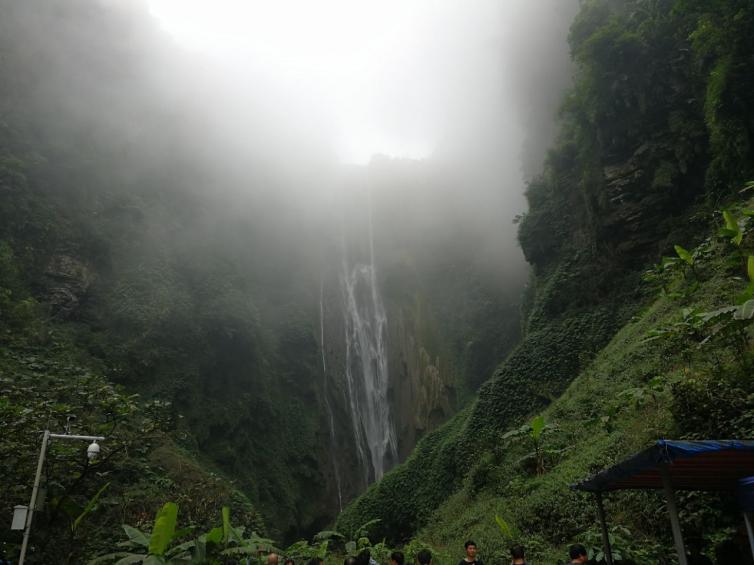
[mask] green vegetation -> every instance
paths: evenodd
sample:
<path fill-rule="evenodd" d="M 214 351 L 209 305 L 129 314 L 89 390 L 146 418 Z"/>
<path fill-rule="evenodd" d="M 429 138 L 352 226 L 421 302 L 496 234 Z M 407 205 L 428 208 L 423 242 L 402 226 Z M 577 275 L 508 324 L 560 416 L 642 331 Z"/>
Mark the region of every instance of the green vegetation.
<path fill-rule="evenodd" d="M 526 188 L 530 211 L 519 220 L 519 240 L 533 271 L 525 301 L 521 342 L 512 350 L 511 304 L 499 303 L 488 280 L 455 267 L 464 248 L 447 249 L 454 237 L 411 247 L 411 234 L 394 229 L 386 246 L 385 301 L 391 312 L 405 314 L 408 342 L 421 344 L 428 359 L 446 350 L 450 376 L 443 382 L 460 401 L 491 371 L 475 399 L 437 430 L 426 433 L 408 459 L 346 508 L 334 528 L 284 550 L 299 559 L 371 549 L 381 561 L 393 545 L 404 544 L 408 557 L 428 545 L 445 565 L 471 534 L 488 560 L 503 559 L 512 541 L 524 543 L 535 562 L 562 558 L 565 545 L 580 539 L 601 559 L 592 502 L 567 486 L 660 438 L 750 437 L 754 432 L 752 325 L 754 318 L 754 233 L 751 228 L 754 167 L 754 91 L 746 79 L 754 75 L 754 5 L 746 0 L 587 0 L 573 24 L 569 40 L 577 71 L 575 83 L 562 105 L 560 133 L 539 175 Z M 28 95 L 51 69 L 31 67 L 16 50 L 9 23 L 0 24 L 0 66 L 14 80 L 0 83 L 0 415 L 0 487 L 9 506 L 27 503 L 41 429 L 62 430 L 69 415 L 78 415 L 74 429 L 106 436 L 102 459 L 91 464 L 76 445 L 52 442 L 45 477 L 45 502 L 35 518 L 33 559 L 38 563 L 126 559 L 128 563 L 215 562 L 273 546 L 268 536 L 289 541 L 326 527 L 332 512 L 327 506 L 328 429 L 325 423 L 318 323 L 322 249 L 311 241 L 312 225 L 276 225 L 277 204 L 242 216 L 199 194 L 202 171 L 184 162 L 192 152 L 166 133 L 138 145 Z M 617 493 L 606 501 L 618 559 L 654 563 L 672 549 L 657 493 Z M 701 535 L 709 548 L 728 537 L 735 519 L 730 500 L 694 493 L 681 496 L 683 528 Z M 84 46 L 103 58 L 82 63 L 97 83 L 113 69 L 135 69 L 114 63 L 129 38 L 113 37 L 113 45 Z M 173 147 L 184 159 L 155 163 L 162 146 Z M 4 531 L 0 540 L 8 550 L 19 544 L 18 535 Z M 114 538 L 123 522 L 127 538 L 116 555 Z M 130 110 L 148 122 L 154 109 L 134 105 Z M 103 14 L 85 12 L 95 29 Z M 103 106 L 111 92 L 94 92 Z M 126 77 L 112 77 L 112 91 Z"/>
<path fill-rule="evenodd" d="M 252 532 L 249 538 L 244 538 L 245 527 L 235 527 L 231 524 L 229 507 L 222 507 L 222 525 L 182 543 L 175 542 L 193 533 L 193 527 L 177 530 L 178 516 L 178 505 L 168 501 L 157 513 L 150 533 L 146 533 L 127 525 L 122 526 L 128 539 L 118 545 L 131 550 L 116 552 L 100 556 L 87 562 L 93 565 L 99 563 L 140 563 L 155 565 L 163 564 L 170 565 L 185 564 L 219 565 L 231 557 L 252 556 L 256 558 L 274 549 L 273 542 Z"/>
<path fill-rule="evenodd" d="M 716 309 L 733 298 L 743 282 L 726 271 L 729 254 L 723 242 L 713 242 L 710 258 L 699 265 L 713 275 L 691 296 L 681 299 L 664 294 L 653 301 L 624 328 L 544 415 L 558 426 L 549 440 L 553 447 L 562 449 L 556 464 L 539 479 L 526 472 L 516 458 L 522 450 L 498 449 L 486 488 L 470 497 L 468 487 L 438 511 L 439 521 L 432 521 L 421 534 L 431 540 L 455 529 L 470 527 L 488 532 L 488 551 L 503 551 L 491 537 L 492 523 L 465 523 L 462 519 L 452 518 L 453 510 L 461 510 L 463 517 L 482 516 L 487 504 L 507 508 L 524 539 L 543 556 L 556 558 L 549 548 L 577 539 L 596 539 L 597 531 L 589 532 L 595 523 L 590 501 L 570 491 L 567 485 L 660 437 L 751 437 L 753 416 L 751 372 L 742 361 L 750 354 L 750 347 L 742 352 L 736 340 L 709 341 L 707 334 L 676 336 L 676 341 L 647 340 L 659 323 L 683 321 L 686 308 Z M 618 536 L 626 555 L 639 561 L 667 553 L 670 540 L 662 536 L 664 515 L 651 509 L 662 506 L 661 498 L 640 494 L 620 494 L 612 497 L 608 512 L 620 528 L 627 528 L 633 534 Z M 712 542 L 737 518 L 735 512 L 720 516 L 721 501 L 688 494 L 684 498 L 687 531 L 700 533 Z M 672 287 L 685 285 L 682 274 L 673 278 Z M 746 319 L 744 329 L 751 339 L 751 321 Z M 452 541 L 460 544 L 460 535 Z"/>
<path fill-rule="evenodd" d="M 345 499 L 359 492 L 363 478 L 358 467 L 342 382 L 323 387 L 319 318 L 320 284 L 325 283 L 325 298 L 336 302 L 342 257 L 322 228 L 333 219 L 326 213 L 301 214 L 302 202 L 283 202 L 264 164 L 245 162 L 242 188 L 232 172 L 220 169 L 235 158 L 218 155 L 203 120 L 186 120 L 166 93 L 161 79 L 150 73 L 155 37 L 134 39 L 135 15 L 99 3 L 44 0 L 33 3 L 3 2 L 0 23 L 0 208 L 0 410 L 4 429 L 0 447 L 4 507 L 28 503 L 40 429 L 62 430 L 68 415 L 78 416 L 74 429 L 107 436 L 104 461 L 86 467 L 69 445 L 51 445 L 47 504 L 35 519 L 32 560 L 49 561 L 55 539 L 72 562 L 105 546 L 124 521 L 140 528 L 167 498 L 180 505 L 182 518 L 202 529 L 227 504 L 240 524 L 287 542 L 325 528 L 338 508 L 324 395 L 331 395 Z M 385 244 L 393 253 L 380 273 L 391 321 L 405 316 L 406 326 L 394 330 L 417 360 L 412 377 L 441 365 L 436 398 L 428 394 L 426 421 L 408 434 L 402 449 L 408 452 L 415 438 L 453 413 L 515 341 L 518 330 L 514 292 L 478 274 L 463 242 L 429 206 L 423 213 L 442 226 L 443 240 L 424 244 L 415 235 L 423 229 L 406 222 L 402 230 L 393 230 L 389 206 L 407 208 L 395 194 L 375 215 L 375 225 L 396 238 Z M 333 334 L 341 336 L 342 315 L 328 302 Z M 0 541 L 12 550 L 21 540 L 16 532 L 2 531 Z M 328 353 L 341 360 L 343 345 L 330 340 Z M 91 498 L 108 482 L 109 486 L 77 523 Z M 468 305 L 461 311 L 451 303 L 458 299 Z M 390 359 L 401 370 L 404 358 Z M 438 276 L 452 266 L 453 277 Z M 403 419 L 413 425 L 413 411 Z"/>
<path fill-rule="evenodd" d="M 102 458 L 91 463 L 86 457 L 86 443 L 50 441 L 43 483 L 44 499 L 35 517 L 32 544 L 35 559 L 41 562 L 77 563 L 80 558 L 104 548 L 123 519 L 138 524 L 166 495 L 175 497 L 185 505 L 186 512 L 196 524 L 206 524 L 215 506 L 232 503 L 241 522 L 262 530 L 263 523 L 247 498 L 226 480 L 197 465 L 190 454 L 177 447 L 171 437 L 178 425 L 168 405 L 158 400 L 145 402 L 106 381 L 101 375 L 101 367 L 73 346 L 69 336 L 38 318 L 28 319 L 25 312 L 21 317 L 4 317 L 0 329 L 5 337 L 0 360 L 0 415 L 4 433 L 0 435 L 1 470 L 0 487 L 7 507 L 28 503 L 41 442 L 41 430 L 63 433 L 68 415 L 77 415 L 78 419 L 72 422 L 72 432 L 102 435 L 107 438 L 102 444 Z M 7 551 L 21 541 L 13 532 L 4 532 L 4 546 Z M 43 337 L 44 343 L 34 345 L 27 332 Z"/>
<path fill-rule="evenodd" d="M 127 525 L 122 525 L 128 539 L 117 545 L 126 549 L 102 555 L 88 561 L 91 565 L 109 563 L 135 563 L 177 565 L 181 563 L 203 565 L 218 565 L 240 559 L 262 565 L 267 562 L 267 555 L 274 551 L 282 558 L 291 559 L 303 565 L 314 558 L 323 560 L 329 564 L 341 563 L 346 555 L 354 556 L 365 550 L 380 563 L 387 563 L 393 550 L 383 541 L 373 543 L 369 537 L 370 531 L 380 520 L 373 520 L 359 526 L 347 536 L 337 531 L 327 530 L 316 533 L 311 541 L 300 540 L 285 548 L 277 547 L 273 540 L 260 537 L 254 532 L 246 539 L 245 528 L 232 526 L 229 507 L 222 508 L 222 524 L 197 537 L 193 526 L 177 530 L 178 518 L 178 505 L 168 501 L 158 512 L 148 533 Z M 427 546 L 423 544 L 413 543 L 403 549 L 410 561 L 414 560 L 416 553 Z M 452 558 L 433 550 L 435 556 L 443 563 Z"/>
<path fill-rule="evenodd" d="M 749 203 L 741 201 L 754 174 L 754 153 L 751 145 L 754 99 L 744 77 L 751 76 L 754 47 L 748 28 L 754 21 L 754 6 L 748 2 L 719 0 L 711 2 L 630 0 L 584 2 L 570 33 L 571 51 L 579 72 L 562 108 L 560 133 L 539 177 L 530 182 L 527 193 L 530 210 L 520 219 L 519 240 L 534 270 L 521 343 L 482 386 L 476 402 L 420 442 L 412 456 L 344 510 L 337 522 L 339 528 L 373 517 L 381 518 L 380 533 L 393 542 L 420 538 L 445 551 L 458 550 L 466 537 L 474 537 L 487 559 L 505 559 L 512 535 L 527 546 L 534 562 L 563 559 L 565 545 L 577 540 L 589 544 L 598 558 L 599 535 L 591 501 L 567 488 L 569 484 L 634 452 L 657 438 L 752 437 L 754 383 L 751 379 L 751 304 Z M 654 493 L 619 493 L 607 500 L 614 540 L 623 562 L 653 562 L 672 551 L 660 498 Z M 684 528 L 703 537 L 709 548 L 727 537 L 736 516 L 725 499 L 689 493 L 682 498 Z M 533 436 L 545 421 L 550 428 L 535 440 Z M 507 526 L 501 538 L 500 520 Z"/>
<path fill-rule="evenodd" d="M 594 554 L 599 556 L 600 538 L 592 502 L 587 496 L 570 491 L 569 485 L 662 437 L 697 439 L 715 437 L 750 437 L 754 432 L 754 382 L 750 368 L 752 324 L 748 309 L 732 303 L 748 282 L 741 276 L 749 260 L 732 268 L 730 259 L 737 251 L 721 237 L 701 244 L 708 247 L 698 265 L 705 278 L 693 293 L 682 295 L 674 291 L 688 284 L 680 271 L 672 275 L 666 283 L 672 291 L 651 298 L 569 386 L 563 394 L 527 424 L 499 434 L 489 445 L 477 441 L 477 452 L 468 458 L 468 471 L 458 489 L 430 512 L 414 534 L 447 553 L 461 547 L 465 537 L 474 537 L 488 559 L 503 558 L 510 542 L 523 542 L 538 562 L 562 558 L 567 544 L 577 539 L 593 547 Z M 653 493 L 616 493 L 606 500 L 616 548 L 624 559 L 651 563 L 672 551 L 661 495 Z M 687 532 L 703 536 L 710 548 L 727 536 L 739 518 L 733 500 L 691 493 L 681 495 L 683 526 Z M 370 490 L 341 516 L 340 524 L 369 504 L 379 511 L 380 495 L 399 478 L 410 477 L 412 459 Z M 697 311 L 704 324 L 686 332 L 689 309 Z M 443 434 L 449 439 L 465 414 L 426 439 Z M 657 339 L 657 327 L 684 328 Z M 742 245 L 748 247 L 754 242 L 751 232 L 745 230 Z M 429 461 L 432 454 L 423 455 L 424 440 L 415 455 Z M 545 463 L 536 455 L 536 440 Z M 716 311 L 731 312 L 721 318 Z M 388 523 L 382 531 L 392 533 Z"/>

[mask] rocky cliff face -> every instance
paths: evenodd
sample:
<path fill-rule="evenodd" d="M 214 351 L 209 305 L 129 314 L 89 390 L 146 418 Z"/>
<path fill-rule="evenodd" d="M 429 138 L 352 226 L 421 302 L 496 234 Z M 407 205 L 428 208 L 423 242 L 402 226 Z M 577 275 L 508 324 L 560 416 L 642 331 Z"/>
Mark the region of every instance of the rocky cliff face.
<path fill-rule="evenodd" d="M 460 399 L 471 390 L 471 384 L 465 381 L 460 369 L 462 365 L 451 348 L 438 347 L 449 338 L 436 330 L 429 330 L 420 307 L 415 304 L 390 304 L 387 309 L 388 330 L 387 343 L 389 378 L 389 392 L 388 396 L 390 421 L 397 439 L 398 461 L 392 461 L 391 465 L 403 460 L 410 454 L 419 438 L 445 421 L 458 410 Z M 349 402 L 346 372 L 346 351 L 342 291 L 334 279 L 334 287 L 324 292 L 324 330 L 322 342 L 327 372 L 323 378 L 321 407 L 321 448 L 330 455 L 323 458 L 323 471 L 327 477 L 327 505 L 335 510 L 362 492 L 374 478 L 373 472 L 365 471 L 358 455 L 352 407 Z M 329 406 L 325 409 L 325 395 Z"/>
<path fill-rule="evenodd" d="M 366 270 L 374 268 L 374 285 L 363 283 L 350 298 L 359 302 L 361 321 L 372 332 L 383 322 L 369 318 L 375 292 L 384 314 L 384 348 L 387 379 L 386 410 L 389 427 L 384 433 L 386 470 L 407 458 L 420 438 L 450 418 L 475 391 L 476 386 L 515 343 L 518 332 L 517 289 L 473 263 L 473 240 L 464 241 L 451 233 L 437 236 L 430 247 L 423 243 L 425 226 L 415 225 L 409 220 L 395 225 L 400 200 L 393 200 L 400 187 L 401 173 L 406 164 L 381 162 L 380 167 L 395 167 L 389 184 L 368 182 L 374 172 L 370 167 L 348 176 L 349 190 L 344 193 L 331 240 L 336 242 L 325 253 L 325 272 L 321 279 L 319 344 L 322 349 L 321 426 L 321 447 L 329 462 L 322 467 L 327 477 L 327 504 L 335 510 L 361 492 L 380 475 L 365 458 L 369 409 L 352 398 L 353 379 L 372 379 L 380 361 L 375 353 L 370 359 L 375 368 L 361 366 L 357 350 L 370 346 L 368 336 L 359 344 L 350 343 L 348 333 L 353 323 L 348 285 L 343 273 L 360 262 Z M 426 213 L 435 213 L 433 221 L 442 224 L 446 221 L 428 199 Z M 396 454 L 389 454 L 389 433 L 396 438 Z M 409 164 L 413 171 L 420 165 Z"/>
<path fill-rule="evenodd" d="M 76 311 L 85 297 L 91 285 L 95 275 L 91 267 L 86 265 L 82 260 L 67 254 L 55 254 L 50 259 L 44 273 L 45 277 L 45 301 L 49 304 L 53 314 L 57 317 L 65 319 Z"/>
<path fill-rule="evenodd" d="M 393 311 L 395 319 L 390 326 L 393 349 L 391 356 L 392 400 L 395 416 L 395 424 L 399 441 L 399 453 L 402 461 L 410 454 L 419 438 L 427 432 L 433 430 L 452 415 L 458 408 L 458 388 L 464 386 L 459 375 L 454 372 L 454 362 L 448 351 L 428 351 L 422 340 L 421 329 L 415 315 L 409 308 Z"/>

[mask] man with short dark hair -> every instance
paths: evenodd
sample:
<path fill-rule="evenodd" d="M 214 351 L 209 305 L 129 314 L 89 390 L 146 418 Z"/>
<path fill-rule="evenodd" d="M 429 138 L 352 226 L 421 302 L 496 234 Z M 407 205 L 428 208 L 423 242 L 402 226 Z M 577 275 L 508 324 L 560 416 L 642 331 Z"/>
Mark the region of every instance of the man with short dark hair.
<path fill-rule="evenodd" d="M 432 556 L 430 551 L 426 549 L 422 549 L 424 550 L 419 551 L 416 558 L 419 565 L 431 565 L 432 560 Z"/>
<path fill-rule="evenodd" d="M 525 555 L 525 551 L 522 545 L 516 545 L 511 548 L 511 556 L 512 558 L 511 565 L 527 565 Z"/>
<path fill-rule="evenodd" d="M 363 549 L 356 557 L 355 561 L 357 565 L 371 565 L 372 561 L 371 553 L 369 549 Z"/>
<path fill-rule="evenodd" d="M 586 548 L 580 544 L 573 544 L 569 549 L 569 556 L 571 560 L 570 563 L 573 564 L 581 564 L 588 563 L 588 556 Z"/>
<path fill-rule="evenodd" d="M 458 565 L 484 565 L 482 561 L 476 558 L 477 550 L 476 543 L 472 540 L 467 540 L 464 545 L 466 553 L 466 556 L 460 561 Z"/>
<path fill-rule="evenodd" d="M 404 555 L 402 552 L 398 551 L 393 551 L 390 556 L 390 565 L 404 565 Z"/>
<path fill-rule="evenodd" d="M 703 546 L 704 544 L 702 538 L 698 537 L 691 537 L 687 544 L 687 555 L 688 565 L 712 565 L 712 562 L 710 558 L 702 553 Z"/>

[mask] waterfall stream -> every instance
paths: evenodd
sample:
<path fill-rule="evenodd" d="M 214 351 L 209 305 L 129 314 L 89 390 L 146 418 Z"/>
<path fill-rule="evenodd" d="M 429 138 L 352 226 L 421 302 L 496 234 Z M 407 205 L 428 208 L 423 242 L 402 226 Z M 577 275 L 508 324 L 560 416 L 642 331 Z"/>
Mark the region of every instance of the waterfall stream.
<path fill-rule="evenodd" d="M 346 381 L 357 453 L 363 466 L 366 483 L 380 479 L 388 468 L 397 461 L 397 443 L 391 419 L 388 398 L 387 318 L 377 283 L 371 213 L 369 209 L 368 252 L 368 262 L 356 260 L 349 264 L 345 246 L 342 267 L 342 284 L 344 300 L 346 354 Z"/>

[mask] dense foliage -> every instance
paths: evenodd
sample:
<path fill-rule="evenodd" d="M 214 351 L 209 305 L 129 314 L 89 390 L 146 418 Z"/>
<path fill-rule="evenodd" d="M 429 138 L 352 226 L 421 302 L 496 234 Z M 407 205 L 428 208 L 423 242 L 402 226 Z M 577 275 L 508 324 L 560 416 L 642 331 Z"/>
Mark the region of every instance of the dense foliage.
<path fill-rule="evenodd" d="M 80 507 L 105 483 L 111 483 L 88 518 L 97 524 L 86 543 L 101 548 L 104 538 L 115 536 L 122 520 L 139 528 L 168 497 L 181 505 L 182 517 L 202 528 L 228 502 L 246 526 L 264 516 L 268 532 L 282 542 L 323 528 L 337 510 L 323 382 L 318 303 L 322 284 L 332 283 L 328 294 L 336 295 L 341 259 L 331 241 L 330 212 L 318 216 L 295 198 L 311 186 L 282 187 L 289 181 L 260 155 L 241 165 L 207 130 L 204 121 L 173 104 L 182 85 L 179 61 L 134 7 L 86 0 L 22 2 L 0 0 L 0 305 L 0 373 L 3 379 L 3 423 L 9 431 L 0 442 L 0 459 L 13 468 L 4 476 L 3 509 L 28 500 L 40 429 L 60 431 L 68 415 L 78 415 L 76 430 L 113 436 L 102 449 L 120 454 L 90 468 L 77 459 L 57 472 L 56 454 L 74 452 L 54 444 L 49 473 L 61 482 L 56 496 L 69 491 Z M 493 276 L 484 281 L 465 254 L 464 241 L 443 227 L 444 238 L 430 246 L 415 237 L 420 228 L 406 224 L 385 247 L 384 271 L 380 272 L 391 320 L 408 319 L 403 338 L 444 371 L 438 400 L 429 396 L 427 429 L 437 425 L 470 395 L 497 359 L 508 351 L 518 332 L 514 291 L 500 288 Z M 55 539 L 66 527 L 66 519 L 52 504 L 39 517 L 33 541 Z M 341 452 L 354 451 L 345 396 L 334 408 Z M 362 472 L 353 463 L 343 463 L 344 497 L 358 493 Z M 390 209 L 401 199 L 393 195 L 383 214 L 376 212 L 375 225 L 388 233 Z M 440 225 L 445 219 L 428 208 L 425 213 Z M 447 305 L 458 299 L 469 305 L 461 311 Z M 2 539 L 17 545 L 18 535 L 5 532 Z M 452 264 L 454 277 L 437 276 Z M 444 246 L 449 240 L 459 247 L 449 254 Z M 401 448 L 409 452 L 414 435 Z"/>
<path fill-rule="evenodd" d="M 185 140 L 201 135 L 151 101 L 161 97 L 138 63 L 152 37 L 140 37 L 98 3 L 74 2 L 61 11 L 34 3 L 55 39 L 29 46 L 24 3 L 4 2 L 0 30 L 0 196 L 0 450 L 2 499 L 6 507 L 27 502 L 41 429 L 61 431 L 70 415 L 78 415 L 72 430 L 107 435 L 102 460 L 89 464 L 79 444 L 53 441 L 45 474 L 46 501 L 35 518 L 34 557 L 38 562 L 75 561 L 112 551 L 120 525 L 126 522 L 133 559 L 168 558 L 169 542 L 184 543 L 173 555 L 193 559 L 200 549 L 217 559 L 258 550 L 259 537 L 231 536 L 230 514 L 219 510 L 228 505 L 239 528 L 284 539 L 324 527 L 332 509 L 326 507 L 328 429 L 324 411 L 318 323 L 322 256 L 334 261 L 312 236 L 319 227 L 276 220 L 292 212 L 274 200 L 203 197 L 205 175 Z M 577 77 L 562 107 L 561 130 L 539 176 L 528 185 L 529 212 L 520 220 L 519 241 L 534 271 L 526 298 L 522 342 L 507 356 L 515 334 L 510 310 L 453 236 L 418 244 L 405 221 L 381 243 L 386 307 L 409 318 L 426 357 L 444 352 L 459 403 L 491 371 L 475 400 L 439 429 L 424 436 L 407 460 L 361 496 L 339 516 L 336 528 L 383 557 L 389 544 L 409 542 L 409 555 L 427 542 L 446 559 L 471 534 L 489 559 L 503 558 L 508 544 L 521 540 L 539 560 L 561 558 L 563 545 L 575 540 L 598 546 L 592 508 L 566 485 L 660 437 L 752 436 L 754 429 L 751 335 L 754 253 L 745 182 L 754 177 L 754 4 L 746 0 L 586 0 L 571 29 L 570 42 Z M 624 561 L 656 562 L 670 547 L 657 495 L 619 494 L 607 502 L 617 549 Z M 736 529 L 727 499 L 688 495 L 682 498 L 684 526 L 712 548 Z M 322 539 L 291 546 L 296 556 L 314 556 L 322 549 Z M 180 539 L 174 528 L 178 513 L 165 500 L 177 502 L 182 521 L 197 528 Z M 80 100 L 107 111 L 113 122 L 95 123 Z M 377 201 L 377 224 L 396 211 Z M 11 550 L 20 536 L 6 531 L 0 539 Z M 371 521 L 371 539 L 386 540 L 373 545 L 358 534 Z M 126 123 L 150 124 L 124 134 L 117 126 Z M 159 525 L 151 520 L 159 507 L 167 508 Z"/>
<path fill-rule="evenodd" d="M 418 537 L 442 547 L 459 547 L 469 535 L 481 543 L 487 557 L 505 557 L 505 544 L 523 539 L 538 559 L 564 557 L 553 550 L 571 541 L 596 540 L 592 510 L 566 485 L 660 437 L 751 436 L 751 381 L 744 362 L 735 360 L 735 351 L 751 352 L 748 318 L 731 325 L 741 338 L 705 344 L 707 353 L 696 354 L 696 344 L 685 342 L 672 348 L 644 342 L 656 323 L 676 321 L 683 306 L 674 302 L 677 288 L 655 300 L 654 290 L 641 283 L 643 272 L 663 254 L 672 255 L 692 273 L 704 271 L 684 299 L 688 309 L 711 313 L 745 290 L 735 276 L 745 275 L 745 263 L 734 257 L 732 268 L 723 243 L 715 240 L 705 252 L 694 249 L 714 225 L 727 229 L 726 239 L 736 235 L 720 213 L 722 203 L 733 202 L 754 172 L 754 111 L 752 23 L 754 4 L 732 0 L 707 2 L 626 0 L 584 2 L 571 30 L 570 44 L 577 71 L 574 85 L 562 107 L 560 133 L 539 176 L 528 187 L 529 212 L 521 219 L 519 239 L 534 272 L 528 299 L 524 339 L 481 389 L 475 404 L 419 443 L 413 456 L 346 509 L 337 522 L 342 528 L 371 516 L 383 519 L 381 533 L 393 541 Z M 656 559 L 669 544 L 654 495 L 619 495 L 610 506 L 625 559 Z M 721 541 L 730 522 L 719 510 L 726 502 L 689 496 L 685 523 L 711 544 Z M 553 426 L 532 459 L 532 446 L 505 435 L 547 406 L 544 419 Z M 510 523 L 513 537 L 502 537 L 493 517 L 498 514 Z M 702 398 L 716 398 L 715 407 L 704 405 Z M 689 286 L 675 278 L 669 285 Z M 733 321 L 735 308 L 725 314 Z"/>
<path fill-rule="evenodd" d="M 41 430 L 48 429 L 55 433 L 64 433 L 67 425 L 71 433 L 105 436 L 100 460 L 89 461 L 86 456 L 87 443 L 52 439 L 49 445 L 42 483 L 43 495 L 34 519 L 34 535 L 31 542 L 33 562 L 77 563 L 84 557 L 107 547 L 108 540 L 123 521 L 141 525 L 167 495 L 180 500 L 189 519 L 198 524 L 206 524 L 219 504 L 233 504 L 239 521 L 262 531 L 264 524 L 248 499 L 225 479 L 196 464 L 191 455 L 178 448 L 170 437 L 178 426 L 168 405 L 159 401 L 144 402 L 104 379 L 101 365 L 77 349 L 67 334 L 34 313 L 4 310 L 0 326 L 3 336 L 0 360 L 0 418 L 4 424 L 0 440 L 1 466 L 0 490 L 5 508 L 28 504 L 41 443 Z M 20 533 L 3 530 L 0 548 L 11 556 L 20 542 Z M 1 289 L 8 297 L 11 291 L 3 282 Z M 70 415 L 78 418 L 69 422 Z"/>

